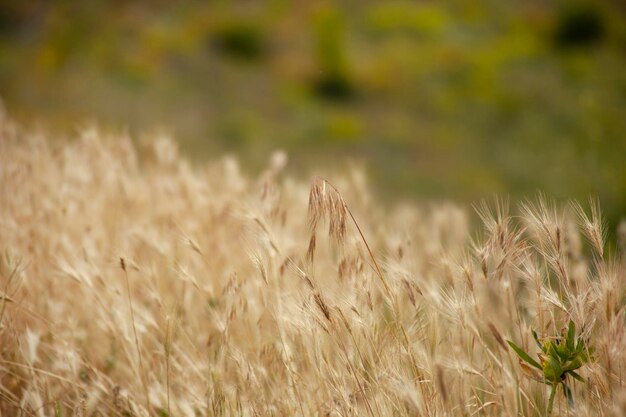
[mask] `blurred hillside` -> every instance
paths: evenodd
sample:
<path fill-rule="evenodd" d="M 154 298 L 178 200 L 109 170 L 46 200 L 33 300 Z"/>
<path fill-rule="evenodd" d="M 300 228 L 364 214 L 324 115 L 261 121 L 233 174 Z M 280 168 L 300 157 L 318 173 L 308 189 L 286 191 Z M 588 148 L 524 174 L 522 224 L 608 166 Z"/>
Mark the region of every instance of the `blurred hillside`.
<path fill-rule="evenodd" d="M 577 2 L 530 1 L 366 2 L 184 2 L 4 0 L 0 2 L 0 94 L 10 115 L 26 126 L 36 122 L 66 135 L 87 119 L 115 129 L 128 127 L 133 134 L 166 128 L 180 142 L 184 152 L 201 161 L 223 151 L 235 152 L 253 169 L 264 164 L 271 149 L 287 149 L 293 169 L 305 171 L 313 166 L 339 166 L 348 158 L 365 161 L 377 187 L 390 195 L 451 198 L 472 201 L 495 193 L 520 198 L 542 190 L 557 198 L 598 196 L 613 226 L 626 211 L 626 7 L 620 1 Z"/>

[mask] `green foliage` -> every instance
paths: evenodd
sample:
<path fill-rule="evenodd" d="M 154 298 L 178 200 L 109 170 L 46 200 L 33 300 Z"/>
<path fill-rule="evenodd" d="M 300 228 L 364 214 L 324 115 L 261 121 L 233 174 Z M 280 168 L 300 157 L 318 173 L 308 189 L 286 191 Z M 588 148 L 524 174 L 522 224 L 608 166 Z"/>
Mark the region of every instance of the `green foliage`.
<path fill-rule="evenodd" d="M 521 348 L 510 341 L 506 341 L 520 357 L 531 365 L 539 369 L 542 369 L 541 365 L 536 361 Z"/>
<path fill-rule="evenodd" d="M 331 100 L 339 101 L 347 99 L 353 96 L 354 92 L 354 87 L 350 79 L 344 38 L 345 25 L 341 15 L 332 9 L 325 9 L 319 13 L 315 21 L 316 51 L 319 70 L 319 74 L 314 81 L 314 91 L 319 97 Z"/>
<path fill-rule="evenodd" d="M 563 393 L 569 404 L 573 407 L 573 398 L 571 390 L 568 385 L 567 377 L 569 376 L 584 383 L 584 378 L 574 371 L 580 368 L 586 363 L 592 360 L 593 347 L 588 346 L 582 337 L 576 338 L 576 327 L 574 322 L 570 320 L 568 328 L 562 330 L 560 334 L 552 338 L 539 339 L 536 332 L 532 330 L 533 337 L 543 353 L 538 354 L 539 363 L 520 347 L 511 341 L 506 341 L 523 361 L 542 371 L 543 377 L 546 384 L 551 385 L 552 389 L 548 406 L 548 416 L 552 410 L 554 395 L 559 384 L 563 385 Z"/>
<path fill-rule="evenodd" d="M 176 3 L 44 1 L 4 2 L 0 6 L 0 91 L 7 110 L 25 127 L 37 119 L 65 136 L 87 119 L 111 128 L 128 127 L 132 134 L 166 127 L 181 141 L 181 150 L 201 160 L 224 151 L 235 152 L 248 164 L 259 167 L 276 147 L 302 156 L 302 173 L 322 160 L 339 166 L 345 155 L 367 160 L 374 181 L 389 194 L 474 201 L 494 193 L 510 194 L 513 200 L 520 200 L 540 189 L 557 198 L 585 199 L 590 193 L 599 197 L 612 232 L 626 211 L 626 171 L 622 168 L 626 145 L 626 56 L 622 51 L 626 34 L 626 14 L 616 3 L 575 1 L 525 4 L 491 1 L 459 4 L 397 0 L 386 2 L 310 3 L 270 2 L 244 6 L 236 2 L 188 2 Z M 329 128 L 348 108 L 350 123 Z M 249 113 L 262 122 L 253 125 L 240 113 Z"/>
<path fill-rule="evenodd" d="M 64 417 L 65 415 L 63 405 L 59 402 L 55 402 L 54 407 L 54 416 L 57 417 Z"/>
<path fill-rule="evenodd" d="M 251 22 L 239 21 L 233 21 L 226 24 L 213 35 L 212 42 L 216 49 L 225 55 L 243 61 L 254 61 L 259 59 L 265 54 L 265 46 L 263 36 L 263 32 L 259 26 Z"/>
<path fill-rule="evenodd" d="M 606 33 L 606 27 L 605 18 L 597 7 L 591 3 L 586 2 L 584 3 L 576 3 L 572 5 L 568 5 L 561 13 L 554 34 L 554 38 L 557 44 L 562 47 L 576 47 L 590 45 L 601 41 Z"/>
<path fill-rule="evenodd" d="M 427 36 L 440 34 L 446 29 L 447 21 L 447 16 L 443 8 L 434 4 L 425 3 L 403 2 L 391 1 L 378 3 L 371 7 L 367 16 L 367 25 L 369 30 L 376 34 L 386 35 L 396 33 L 402 34 L 403 33 Z"/>
<path fill-rule="evenodd" d="M 13 31 L 17 30 L 33 18 L 37 11 L 37 2 L 22 2 L 0 1 L 0 35 L 8 35 Z"/>

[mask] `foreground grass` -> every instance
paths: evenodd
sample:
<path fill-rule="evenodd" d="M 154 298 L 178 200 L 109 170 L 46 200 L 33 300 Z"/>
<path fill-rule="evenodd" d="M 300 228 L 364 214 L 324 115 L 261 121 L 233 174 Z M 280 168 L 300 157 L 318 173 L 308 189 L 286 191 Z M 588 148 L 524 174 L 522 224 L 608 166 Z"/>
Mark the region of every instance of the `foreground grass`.
<path fill-rule="evenodd" d="M 401 206 L 385 214 L 368 192 L 359 173 L 348 173 L 332 185 L 319 177 L 311 186 L 280 176 L 284 159 L 278 153 L 258 179 L 244 176 L 235 161 L 225 159 L 197 169 L 178 157 L 172 144 L 162 139 L 138 154 L 128 138 L 104 140 L 90 130 L 70 145 L 52 145 L 38 138 L 22 137 L 4 123 L 0 140 L 0 240 L 3 251 L 0 272 L 0 414 L 47 416 L 89 415 L 308 416 L 376 416 L 545 415 L 550 391 L 541 374 L 524 365 L 504 340 L 511 340 L 537 359 L 531 328 L 544 340 L 553 339 L 572 320 L 582 340 L 595 348 L 591 360 L 578 370 L 582 380 L 567 379 L 574 405 L 555 395 L 552 415 L 617 416 L 626 413 L 625 265 L 620 253 L 607 260 L 599 209 L 593 204 L 589 216 L 578 205 L 556 208 L 544 201 L 520 207 L 518 216 L 510 216 L 506 203 L 478 207 L 485 231 L 472 240 L 469 210 L 447 205 L 428 207 Z"/>

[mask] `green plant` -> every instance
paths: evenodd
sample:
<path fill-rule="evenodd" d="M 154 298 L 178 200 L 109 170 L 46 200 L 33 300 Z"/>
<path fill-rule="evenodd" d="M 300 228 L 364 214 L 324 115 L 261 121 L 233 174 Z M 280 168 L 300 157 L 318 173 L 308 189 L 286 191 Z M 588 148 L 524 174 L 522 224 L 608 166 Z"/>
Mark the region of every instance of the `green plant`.
<path fill-rule="evenodd" d="M 572 2 L 565 8 L 561 10 L 557 19 L 557 24 L 553 35 L 557 45 L 563 48 L 572 48 L 588 46 L 596 44 L 603 40 L 607 31 L 605 17 L 600 9 L 592 3 L 584 2 L 580 3 Z"/>
<path fill-rule="evenodd" d="M 564 396 L 568 399 L 569 406 L 573 406 L 573 399 L 572 392 L 568 385 L 567 377 L 569 376 L 584 383 L 583 378 L 575 371 L 592 359 L 593 348 L 588 346 L 586 341 L 581 337 L 576 338 L 576 327 L 574 322 L 570 320 L 568 328 L 561 330 L 561 334 L 553 338 L 539 338 L 534 330 L 532 332 L 533 338 L 543 353 L 538 354 L 539 362 L 535 360 L 519 346 L 512 342 L 507 340 L 508 343 L 521 359 L 532 366 L 542 371 L 543 375 L 543 382 L 551 386 L 551 390 L 547 407 L 547 415 L 551 416 L 555 395 L 560 383 L 562 387 Z"/>
<path fill-rule="evenodd" d="M 232 22 L 226 22 L 213 34 L 212 45 L 220 52 L 224 55 L 242 62 L 252 62 L 257 61 L 263 57 L 265 53 L 265 42 L 263 30 L 257 23 L 244 21 L 234 21 Z"/>
<path fill-rule="evenodd" d="M 345 37 L 346 25 L 340 13 L 333 9 L 324 9 L 317 17 L 315 24 L 315 37 L 317 59 L 320 73 L 313 83 L 314 92 L 321 98 L 333 101 L 342 101 L 350 99 L 355 94 L 355 87 L 351 79 L 348 57 L 346 51 Z"/>

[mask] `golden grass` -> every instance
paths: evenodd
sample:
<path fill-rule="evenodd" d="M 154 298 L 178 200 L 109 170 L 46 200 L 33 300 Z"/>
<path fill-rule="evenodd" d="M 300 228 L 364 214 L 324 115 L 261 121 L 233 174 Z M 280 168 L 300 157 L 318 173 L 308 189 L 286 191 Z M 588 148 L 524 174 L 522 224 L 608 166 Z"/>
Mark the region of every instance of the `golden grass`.
<path fill-rule="evenodd" d="M 589 215 L 576 204 L 557 208 L 544 199 L 522 206 L 514 217 L 504 202 L 476 207 L 484 227 L 480 236 L 471 236 L 472 209 L 443 204 L 419 207 L 402 205 L 386 212 L 370 195 L 359 172 L 348 172 L 333 185 L 317 177 L 310 186 L 282 175 L 283 159 L 279 154 L 257 179 L 242 174 L 235 160 L 225 159 L 197 168 L 177 156 L 172 143 L 162 139 L 138 153 L 128 137 L 101 139 L 97 131 L 84 131 L 77 140 L 63 146 L 18 133 L 5 120 L 0 139 L 0 392 L 0 416 L 147 416 L 521 416 L 544 415 L 549 389 L 526 370 L 504 340 L 511 340 L 534 353 L 531 328 L 545 336 L 555 334 L 572 319 L 595 348 L 595 361 L 579 370 L 586 383 L 570 381 L 576 408 L 570 409 L 559 392 L 553 415 L 617 416 L 626 414 L 625 264 L 619 253 L 607 258 L 600 209 L 593 203 Z"/>

